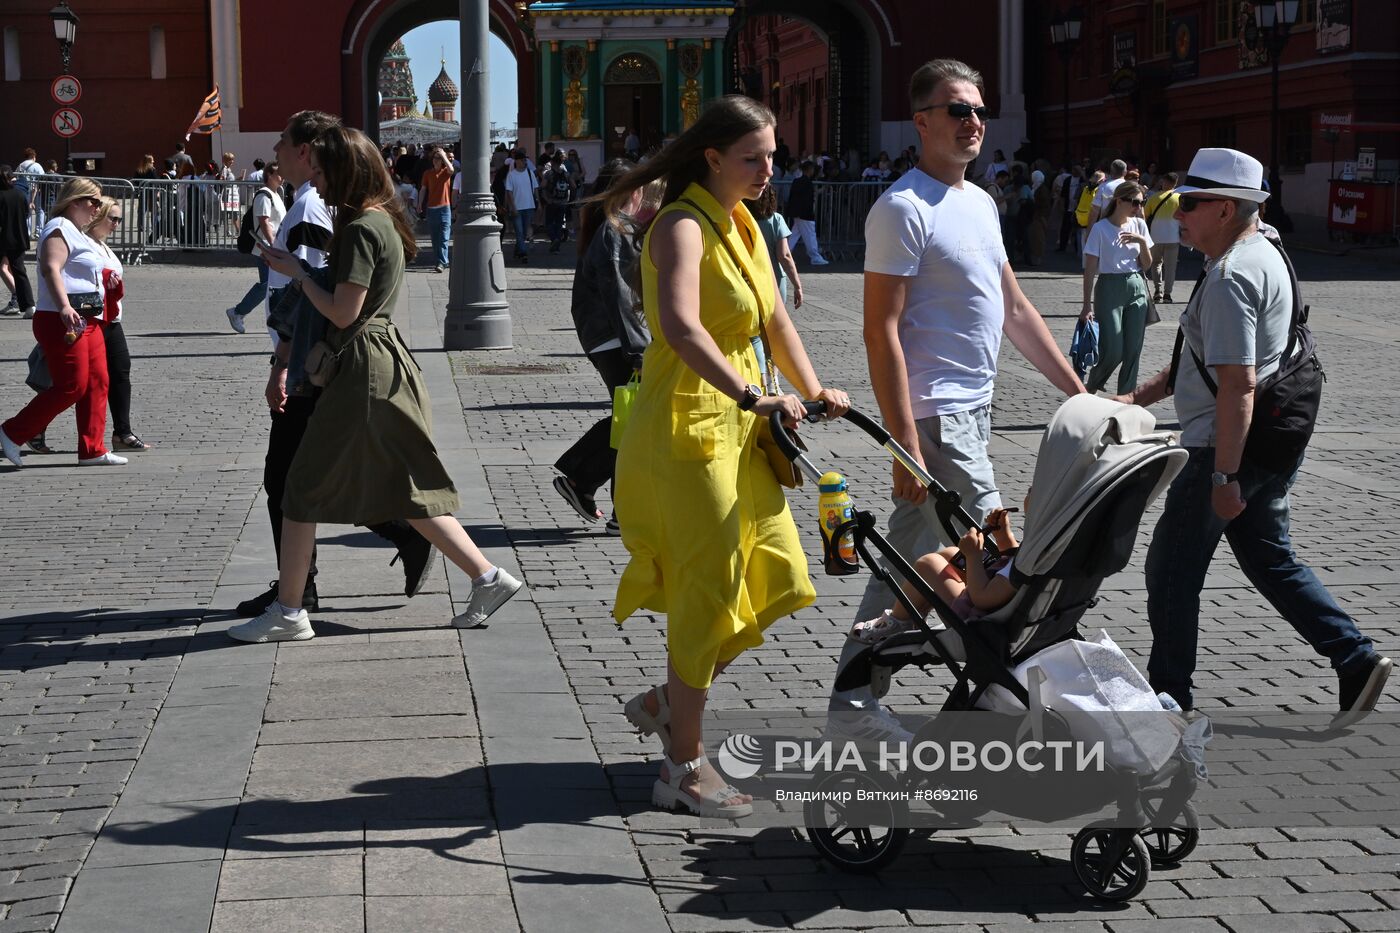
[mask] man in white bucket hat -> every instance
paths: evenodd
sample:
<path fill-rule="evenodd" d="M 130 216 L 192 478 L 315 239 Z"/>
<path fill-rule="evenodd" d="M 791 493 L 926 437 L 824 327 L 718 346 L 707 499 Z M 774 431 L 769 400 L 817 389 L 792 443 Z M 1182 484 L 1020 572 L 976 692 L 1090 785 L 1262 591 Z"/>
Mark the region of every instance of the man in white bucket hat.
<path fill-rule="evenodd" d="M 1173 482 L 1146 557 L 1148 612 L 1154 639 L 1147 670 L 1153 689 L 1171 694 L 1184 709 L 1191 709 L 1201 592 L 1212 557 L 1222 535 L 1228 540 L 1242 569 L 1262 595 L 1332 666 L 1338 674 L 1340 709 L 1332 724 L 1339 727 L 1357 722 L 1375 707 L 1391 667 L 1306 565 L 1298 561 L 1290 545 L 1288 492 L 1301 466 L 1302 454 L 1288 462 L 1260 463 L 1243 456 L 1252 417 L 1256 384 L 1276 371 L 1288 340 L 1293 302 L 1292 282 L 1284 257 L 1259 231 L 1258 210 L 1270 194 L 1262 190 L 1262 163 L 1235 149 L 1211 148 L 1199 150 L 1179 191 L 1180 240 L 1206 256 L 1206 272 L 1179 320 L 1187 349 L 1175 373 L 1174 402 L 1182 428 L 1181 441 L 1192 457 Z M 1148 406 L 1172 393 L 1170 366 L 1122 400 Z M 1214 394 L 1201 373 L 1209 369 L 1217 386 Z"/>

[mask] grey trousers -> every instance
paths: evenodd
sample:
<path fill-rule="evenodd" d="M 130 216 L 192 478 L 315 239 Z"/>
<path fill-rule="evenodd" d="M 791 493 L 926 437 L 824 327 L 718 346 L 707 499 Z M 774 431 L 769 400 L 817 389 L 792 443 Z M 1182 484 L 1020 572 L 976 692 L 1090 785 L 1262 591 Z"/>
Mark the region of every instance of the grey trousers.
<path fill-rule="evenodd" d="M 987 450 L 991 435 L 989 405 L 970 411 L 918 420 L 920 452 L 930 474 L 944 487 L 959 492 L 964 507 L 978 522 L 984 522 L 988 513 L 1002 504 Z M 945 534 L 937 518 L 933 496 L 917 506 L 904 499 L 891 499 L 895 504 L 885 537 L 895 551 L 911 562 L 941 546 L 957 544 L 943 539 Z M 853 623 L 873 618 L 895 604 L 895 597 L 886 584 L 870 576 Z M 828 711 L 845 712 L 876 708 L 879 702 L 867 686 L 845 691 L 832 690 Z M 838 674 L 865 645 L 848 638 L 837 665 Z"/>

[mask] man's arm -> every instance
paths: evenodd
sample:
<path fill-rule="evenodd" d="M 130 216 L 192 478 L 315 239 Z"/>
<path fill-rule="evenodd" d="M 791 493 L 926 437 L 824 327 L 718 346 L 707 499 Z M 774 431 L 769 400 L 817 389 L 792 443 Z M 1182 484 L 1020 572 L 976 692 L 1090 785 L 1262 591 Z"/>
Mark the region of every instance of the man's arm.
<path fill-rule="evenodd" d="M 1004 263 L 1002 271 L 1002 282 L 1005 306 L 1003 331 L 1020 353 L 1054 385 L 1068 396 L 1086 391 L 1064 354 L 1059 349 L 1039 313 L 1020 289 L 1009 263 Z"/>
<path fill-rule="evenodd" d="M 1256 371 L 1254 365 L 1219 365 L 1215 368 L 1217 380 L 1216 413 L 1215 471 L 1227 474 L 1236 473 L 1240 468 L 1247 434 L 1251 423 L 1256 383 Z M 1212 487 L 1212 504 L 1217 514 L 1228 520 L 1242 513 L 1245 507 L 1238 482 L 1233 482 L 1225 486 Z"/>
<path fill-rule="evenodd" d="M 1170 365 L 1160 371 L 1146 382 L 1139 385 L 1130 394 L 1119 396 L 1110 396 L 1111 399 L 1126 404 L 1133 404 L 1145 407 L 1150 406 L 1168 397 L 1167 383 L 1170 372 Z"/>
<path fill-rule="evenodd" d="M 884 424 L 895 440 L 922 464 L 917 430 L 908 389 L 907 370 L 898 328 L 907 297 L 909 278 L 867 271 L 864 275 L 864 334 L 870 378 Z M 927 498 L 927 489 L 897 462 L 893 472 L 895 496 L 919 504 Z"/>

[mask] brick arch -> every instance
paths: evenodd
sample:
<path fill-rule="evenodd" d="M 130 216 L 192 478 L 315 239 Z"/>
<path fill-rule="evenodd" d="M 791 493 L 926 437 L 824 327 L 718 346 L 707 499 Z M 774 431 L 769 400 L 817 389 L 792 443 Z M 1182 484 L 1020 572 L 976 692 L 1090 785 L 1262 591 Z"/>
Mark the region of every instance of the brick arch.
<path fill-rule="evenodd" d="M 373 91 L 380 59 L 395 40 L 418 26 L 441 20 L 457 20 L 459 13 L 459 0 L 355 0 L 347 12 L 341 42 L 343 114 L 353 123 L 364 126 L 374 136 L 378 120 Z M 504 41 L 515 57 L 517 65 L 515 79 L 519 89 L 517 124 L 523 130 L 534 126 L 536 121 L 536 76 L 534 39 L 521 26 L 511 0 L 480 0 L 488 3 L 489 25 L 492 33 Z M 495 75 L 493 80 L 502 80 L 508 76 Z"/>

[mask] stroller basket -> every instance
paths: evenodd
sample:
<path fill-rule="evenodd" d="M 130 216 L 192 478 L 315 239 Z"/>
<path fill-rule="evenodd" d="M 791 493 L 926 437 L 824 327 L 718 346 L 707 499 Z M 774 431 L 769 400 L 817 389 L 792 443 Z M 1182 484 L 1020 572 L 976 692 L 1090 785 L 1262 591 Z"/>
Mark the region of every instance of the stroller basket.
<path fill-rule="evenodd" d="M 1104 578 L 1123 569 L 1130 559 L 1142 515 L 1186 463 L 1188 456 L 1169 433 L 1155 431 L 1155 419 L 1143 409 L 1082 394 L 1065 402 L 1048 425 L 1041 445 L 1021 543 L 1009 571 L 1017 592 L 1005 606 L 968 621 L 959 616 L 879 533 L 875 514 L 859 509 L 829 536 L 824 558 L 829 572 L 846 574 L 859 568 L 835 554 L 835 543 L 849 532 L 860 560 L 917 622 L 915 629 L 861 649 L 847 660 L 837 675 L 837 690 L 868 686 L 878 698 L 888 691 L 893 673 L 908 665 L 947 667 L 954 681 L 939 714 L 976 711 L 979 699 L 993 685 L 1003 688 L 1025 711 L 1042 709 L 1012 672 L 1018 664 L 1045 648 L 1078 635 L 1078 623 L 1095 603 Z M 1118 819 L 1084 828 L 1075 838 L 1070 858 L 1077 875 L 1094 897 L 1125 901 L 1143 890 L 1151 865 L 1171 864 L 1185 857 L 1196 844 L 1195 815 L 1188 802 L 1195 773 L 1174 761 L 1144 782 L 1132 771 L 1123 771 Z M 868 826 L 851 833 L 852 819 L 869 821 L 869 809 L 849 814 L 820 796 L 804 811 L 810 839 L 826 858 L 851 871 L 875 871 L 896 857 L 910 831 L 893 812 L 883 827 Z M 953 543 L 978 524 L 955 491 L 946 489 L 876 421 L 852 409 L 843 417 L 878 443 L 928 489 L 943 536 Z M 815 482 L 823 472 L 793 441 L 776 413 L 769 419 L 774 439 L 783 454 Z M 917 610 L 899 583 L 902 579 L 932 607 L 932 625 Z M 1144 808 L 1139 801 L 1148 789 L 1156 790 L 1161 806 Z M 817 421 L 826 405 L 808 402 L 807 421 Z M 853 778 L 839 772 L 823 779 L 834 787 Z M 988 534 L 989 557 L 998 556 Z"/>

